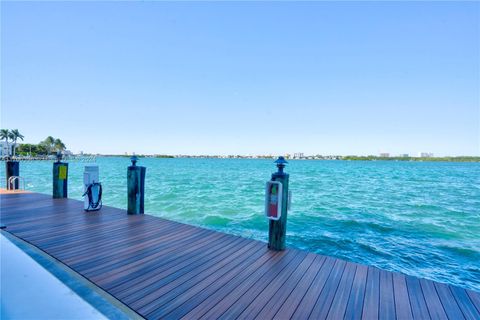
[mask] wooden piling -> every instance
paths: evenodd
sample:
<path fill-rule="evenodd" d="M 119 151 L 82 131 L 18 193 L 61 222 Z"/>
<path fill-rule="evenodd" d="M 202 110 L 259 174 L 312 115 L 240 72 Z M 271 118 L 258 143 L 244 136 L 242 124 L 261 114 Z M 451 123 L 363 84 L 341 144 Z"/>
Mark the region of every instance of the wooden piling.
<path fill-rule="evenodd" d="M 276 220 L 269 220 L 269 233 L 268 248 L 272 250 L 278 251 L 285 250 L 287 221 L 287 216 L 289 191 L 289 175 L 283 171 L 286 161 L 281 157 L 276 161 L 279 171 L 272 174 L 271 181 L 277 181 L 282 183 L 282 197 L 281 214 L 280 219 Z"/>
<path fill-rule="evenodd" d="M 144 214 L 144 195 L 145 181 L 146 167 L 136 166 L 136 156 L 134 160 L 132 157 L 132 165 L 128 167 L 127 174 L 128 203 L 128 208 L 127 210 L 128 214 Z"/>
<path fill-rule="evenodd" d="M 58 162 L 53 163 L 53 198 L 68 198 L 68 163 Z"/>
<path fill-rule="evenodd" d="M 19 183 L 20 183 L 18 179 L 13 182 L 9 182 L 10 177 L 15 176 L 19 176 L 19 161 L 14 161 L 8 160 L 4 163 L 6 163 L 6 188 L 11 190 L 18 189 L 19 187 Z"/>

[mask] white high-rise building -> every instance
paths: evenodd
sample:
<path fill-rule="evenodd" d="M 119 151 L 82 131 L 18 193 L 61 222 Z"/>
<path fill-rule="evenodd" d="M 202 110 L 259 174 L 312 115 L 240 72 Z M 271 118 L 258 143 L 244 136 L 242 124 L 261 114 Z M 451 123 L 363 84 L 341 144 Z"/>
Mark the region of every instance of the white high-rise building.
<path fill-rule="evenodd" d="M 7 147 L 7 142 L 5 141 L 0 141 L 0 155 L 1 157 L 5 157 L 11 155 L 12 155 L 13 146 L 15 145 L 18 147 L 19 144 L 14 144 L 13 142 L 9 142 Z"/>

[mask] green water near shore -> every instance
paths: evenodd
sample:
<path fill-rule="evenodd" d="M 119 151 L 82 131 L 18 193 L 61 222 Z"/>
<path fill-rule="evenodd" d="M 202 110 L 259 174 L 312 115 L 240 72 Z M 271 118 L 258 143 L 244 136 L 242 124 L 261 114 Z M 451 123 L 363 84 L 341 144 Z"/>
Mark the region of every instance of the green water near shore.
<path fill-rule="evenodd" d="M 288 216 L 287 245 L 356 262 L 465 287 L 480 291 L 480 163 L 361 161 L 291 161 L 286 170 L 290 175 L 290 187 L 293 193 L 292 208 Z M 263 215 L 264 205 L 264 185 L 275 168 L 271 160 L 237 159 L 164 159 L 144 158 L 138 163 L 147 167 L 145 209 L 150 214 L 194 225 L 265 241 L 268 236 L 268 224 Z M 104 190 L 104 204 L 126 209 L 126 168 L 129 164 L 128 158 L 98 158 L 97 163 L 100 167 L 100 177 Z M 51 162 L 43 161 L 21 162 L 21 176 L 25 177 L 28 190 L 51 194 Z M 69 197 L 79 199 L 82 195 L 82 176 L 84 163 L 72 162 L 69 169 Z M 0 173 L 4 177 L 3 164 Z"/>

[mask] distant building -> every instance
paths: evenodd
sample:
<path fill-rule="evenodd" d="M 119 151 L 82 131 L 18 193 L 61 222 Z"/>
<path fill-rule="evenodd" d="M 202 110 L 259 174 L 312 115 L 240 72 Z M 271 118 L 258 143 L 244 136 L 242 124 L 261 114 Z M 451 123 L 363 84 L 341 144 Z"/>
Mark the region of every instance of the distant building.
<path fill-rule="evenodd" d="M 424 152 L 420 152 L 419 155 L 419 157 L 428 158 L 432 157 L 435 155 L 432 153 Z"/>
<path fill-rule="evenodd" d="M 304 157 L 304 153 L 294 153 L 293 159 L 303 159 Z"/>
<path fill-rule="evenodd" d="M 1 141 L 0 144 L 1 142 L 0 152 L 0 154 L 3 158 L 3 156 L 7 156 L 9 154 L 7 144 L 5 141 Z"/>
<path fill-rule="evenodd" d="M 379 156 L 382 157 L 386 158 L 390 157 L 390 154 L 388 153 L 380 153 Z"/>
<path fill-rule="evenodd" d="M 12 155 L 13 150 L 13 146 L 16 145 L 18 147 L 19 144 L 10 143 L 9 141 L 8 146 L 6 141 L 1 141 L 0 148 L 0 156 L 3 157 L 7 156 Z"/>
<path fill-rule="evenodd" d="M 400 154 L 400 157 L 406 158 L 409 157 L 409 154 Z"/>

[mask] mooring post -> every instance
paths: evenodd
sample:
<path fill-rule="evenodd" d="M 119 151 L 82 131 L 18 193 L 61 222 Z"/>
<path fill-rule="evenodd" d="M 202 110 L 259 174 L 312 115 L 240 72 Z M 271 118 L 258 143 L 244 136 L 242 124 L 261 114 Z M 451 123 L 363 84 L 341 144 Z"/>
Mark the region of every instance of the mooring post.
<path fill-rule="evenodd" d="M 12 182 L 9 181 L 10 177 L 17 176 L 19 176 L 19 162 L 8 159 L 5 163 L 6 163 L 6 188 L 12 190 L 18 189 L 19 187 L 19 181 L 20 180 L 16 179 Z"/>
<path fill-rule="evenodd" d="M 271 181 L 267 183 L 266 200 L 266 214 L 269 219 L 269 235 L 268 248 L 277 251 L 285 250 L 286 235 L 287 217 L 289 190 L 289 175 L 282 170 L 288 162 L 283 157 L 279 157 L 275 162 L 279 171 L 272 174 Z"/>
<path fill-rule="evenodd" d="M 53 198 L 68 198 L 68 163 L 61 162 L 62 157 L 61 153 L 57 153 L 57 161 L 53 165 Z"/>
<path fill-rule="evenodd" d="M 128 167 L 127 174 L 128 203 L 128 208 L 127 210 L 128 214 L 144 214 L 144 195 L 145 179 L 146 167 L 135 165 L 138 160 L 137 156 L 132 156 L 131 159 L 132 165 Z"/>

